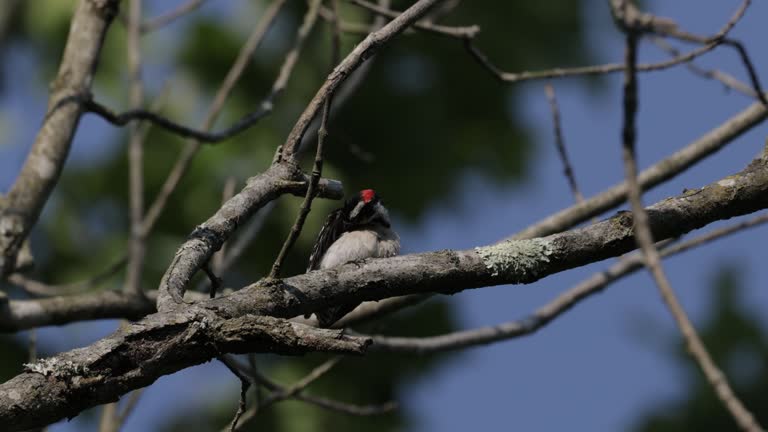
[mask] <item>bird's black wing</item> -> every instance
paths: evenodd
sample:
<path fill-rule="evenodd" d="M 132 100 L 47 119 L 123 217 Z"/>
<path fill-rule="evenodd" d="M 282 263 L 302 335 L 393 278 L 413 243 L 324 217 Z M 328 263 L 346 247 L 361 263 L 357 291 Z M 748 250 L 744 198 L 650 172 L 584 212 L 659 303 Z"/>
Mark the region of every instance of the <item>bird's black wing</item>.
<path fill-rule="evenodd" d="M 344 233 L 345 225 L 343 214 L 343 209 L 340 208 L 330 213 L 319 233 L 310 256 L 307 271 L 315 270 L 319 268 L 323 256 L 330 246 Z"/>

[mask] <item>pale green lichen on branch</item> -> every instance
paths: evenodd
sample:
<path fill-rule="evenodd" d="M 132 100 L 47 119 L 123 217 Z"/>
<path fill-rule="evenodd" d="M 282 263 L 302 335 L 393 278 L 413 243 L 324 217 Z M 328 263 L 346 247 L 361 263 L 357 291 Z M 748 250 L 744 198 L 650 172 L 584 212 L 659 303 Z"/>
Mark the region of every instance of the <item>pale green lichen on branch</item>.
<path fill-rule="evenodd" d="M 494 277 L 500 274 L 514 273 L 523 279 L 527 276 L 535 276 L 539 265 L 550 261 L 549 257 L 554 252 L 550 241 L 542 239 L 531 239 L 529 240 L 508 240 L 491 246 L 477 247 L 475 249 L 486 267 L 491 270 Z"/>
<path fill-rule="evenodd" d="M 25 371 L 38 373 L 47 376 L 53 376 L 58 378 L 76 375 L 87 374 L 89 371 L 88 367 L 80 365 L 68 360 L 62 361 L 55 357 L 42 359 L 34 363 L 27 363 L 23 364 Z"/>

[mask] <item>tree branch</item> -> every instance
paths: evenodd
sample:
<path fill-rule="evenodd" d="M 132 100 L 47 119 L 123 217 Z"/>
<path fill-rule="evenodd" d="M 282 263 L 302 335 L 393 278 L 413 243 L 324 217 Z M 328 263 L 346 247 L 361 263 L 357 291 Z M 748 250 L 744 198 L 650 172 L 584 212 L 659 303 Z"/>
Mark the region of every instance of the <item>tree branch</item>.
<path fill-rule="evenodd" d="M 719 150 L 742 134 L 764 121 L 768 116 L 768 110 L 761 102 L 756 102 L 747 108 L 678 151 L 641 172 L 638 176 L 638 182 L 643 190 L 648 190 L 666 181 L 689 168 L 701 160 Z M 627 183 L 624 181 L 585 201 L 553 214 L 516 234 L 512 238 L 519 239 L 539 237 L 563 231 L 613 208 L 625 202 L 627 198 Z"/>
<path fill-rule="evenodd" d="M 119 395 L 149 384 L 158 377 L 207 360 L 227 352 L 261 352 L 292 353 L 316 350 L 359 352 L 369 340 L 343 337 L 338 331 L 322 330 L 273 318 L 286 318 L 311 312 L 343 302 L 381 299 L 405 294 L 435 292 L 452 294 L 467 289 L 511 283 L 529 283 L 555 273 L 625 253 L 635 247 L 632 215 L 625 211 L 610 219 L 585 227 L 539 239 L 514 241 L 462 251 L 443 251 L 369 260 L 278 280 L 266 280 L 231 294 L 153 315 L 87 347 L 65 353 L 35 367 L 48 375 L 26 372 L 0 386 L 0 423 L 23 429 L 72 415 L 90 406 L 115 400 Z M 676 237 L 714 221 L 749 213 L 768 206 L 768 160 L 765 156 L 754 161 L 741 172 L 697 190 L 664 200 L 648 208 L 649 225 L 657 239 Z M 190 250 L 198 257 L 218 239 L 223 227 L 236 225 L 236 220 L 227 220 L 225 214 L 244 214 L 233 209 L 235 196 L 212 219 L 213 223 L 201 226 L 176 258 L 175 263 Z M 263 184 L 261 198 L 270 193 Z"/>
<path fill-rule="evenodd" d="M 394 336 L 354 334 L 360 336 L 370 336 L 374 342 L 370 350 L 418 354 L 427 354 L 462 349 L 494 343 L 524 336 L 534 333 L 592 295 L 600 292 L 614 282 L 639 270 L 644 268 L 645 262 L 641 254 L 637 253 L 622 259 L 605 270 L 596 273 L 565 291 L 554 299 L 524 318 L 487 327 L 459 331 L 440 335 L 423 337 L 400 337 Z M 677 244 L 671 245 L 660 250 L 661 256 L 666 257 L 681 253 L 725 236 L 768 222 L 768 213 L 724 228 L 712 231 Z"/>
<path fill-rule="evenodd" d="M 753 415 L 742 403 L 733 391 L 725 375 L 714 362 L 678 299 L 663 269 L 659 252 L 655 245 L 654 236 L 649 225 L 648 214 L 642 204 L 642 192 L 637 180 L 636 143 L 636 120 L 638 104 L 638 90 L 636 66 L 639 31 L 627 23 L 626 28 L 625 68 L 623 99 L 624 111 L 622 133 L 622 155 L 628 187 L 628 195 L 634 217 L 634 227 L 637 243 L 641 250 L 647 267 L 653 278 L 666 305 L 676 322 L 685 341 L 688 352 L 701 369 L 705 377 L 717 396 L 743 431 L 762 432 L 762 428 L 756 421 Z M 624 4 L 629 4 L 628 0 L 624 0 Z"/>
<path fill-rule="evenodd" d="M 287 162 L 273 165 L 265 172 L 249 179 L 244 189 L 225 203 L 209 220 L 200 225 L 191 233 L 189 238 L 178 250 L 160 283 L 157 305 L 159 311 L 167 311 L 183 303 L 183 297 L 187 286 L 197 271 L 201 269 L 236 229 L 240 226 L 254 213 L 269 202 L 286 193 L 305 195 L 308 184 L 308 178 L 301 173 L 297 165 Z M 318 192 L 321 197 L 339 199 L 344 195 L 340 182 L 320 181 Z"/>
<path fill-rule="evenodd" d="M 272 352 L 292 355 L 318 351 L 352 354 L 361 354 L 370 342 L 367 338 L 345 336 L 339 330 L 324 330 L 269 317 L 248 315 L 230 319 L 223 318 L 208 310 L 191 307 L 174 314 L 155 314 L 123 329 L 87 348 L 70 351 L 26 366 L 27 371 L 0 386 L 0 419 L 8 431 L 17 431 L 42 426 L 66 417 L 73 417 L 86 408 L 108 402 L 113 402 L 129 390 L 146 386 L 162 376 L 212 359 L 224 352 Z"/>
<path fill-rule="evenodd" d="M 442 0 L 419 0 L 397 17 L 379 30 L 370 34 L 362 41 L 354 49 L 331 73 L 313 98 L 309 103 L 289 134 L 283 147 L 284 151 L 283 155 L 287 158 L 295 158 L 297 154 L 303 137 L 311 122 L 324 104 L 329 95 L 333 93 L 346 79 L 351 74 L 365 61 L 371 57 L 383 46 L 419 19 L 433 6 Z"/>
<path fill-rule="evenodd" d="M 257 313 L 281 317 L 290 317 L 310 313 L 342 302 L 373 300 L 409 294 L 433 292 L 451 294 L 467 289 L 501 284 L 530 283 L 549 275 L 628 252 L 635 247 L 631 213 L 621 212 L 610 219 L 582 228 L 531 240 L 505 241 L 499 244 L 461 251 L 450 250 L 401 256 L 349 264 L 332 269 L 311 272 L 278 281 L 262 281 L 228 295 L 206 302 L 207 306 L 234 316 L 246 313 Z M 650 226 L 656 239 L 673 238 L 715 221 L 749 213 L 768 207 L 768 162 L 760 157 L 742 171 L 698 190 L 688 190 L 682 195 L 664 200 L 648 208 Z"/>
<path fill-rule="evenodd" d="M 101 1 L 81 0 L 74 14 L 60 67 L 57 76 L 51 85 L 47 114 L 19 175 L 6 196 L 0 200 L 0 278 L 14 271 L 18 251 L 27 235 L 36 222 L 59 177 L 64 164 L 83 109 L 79 104 L 72 104 L 54 110 L 54 104 L 71 95 L 88 94 L 99 59 L 103 41 L 110 24 L 118 10 L 119 0 L 107 0 Z"/>

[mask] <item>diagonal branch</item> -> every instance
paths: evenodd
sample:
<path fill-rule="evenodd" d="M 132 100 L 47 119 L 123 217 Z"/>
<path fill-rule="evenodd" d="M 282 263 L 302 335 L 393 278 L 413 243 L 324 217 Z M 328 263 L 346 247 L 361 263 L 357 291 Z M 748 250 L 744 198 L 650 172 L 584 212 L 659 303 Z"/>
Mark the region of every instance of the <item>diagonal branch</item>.
<path fill-rule="evenodd" d="M 159 311 L 167 311 L 183 303 L 183 297 L 187 286 L 197 271 L 203 267 L 237 228 L 243 225 L 251 215 L 271 201 L 286 193 L 305 194 L 308 186 L 308 180 L 295 165 L 287 163 L 273 165 L 265 172 L 249 179 L 244 189 L 229 200 L 210 218 L 191 233 L 188 240 L 179 248 L 160 283 L 157 305 Z M 338 199 L 344 195 L 340 183 L 332 181 L 321 181 L 318 190 L 320 196 Z"/>
<path fill-rule="evenodd" d="M 639 173 L 638 182 L 643 190 L 648 190 L 678 175 L 706 157 L 718 151 L 731 142 L 768 118 L 768 110 L 761 102 L 756 102 L 747 108 L 671 155 Z M 627 183 L 624 181 L 583 202 L 553 214 L 516 234 L 512 238 L 520 239 L 544 236 L 565 230 L 614 208 L 626 201 L 627 195 Z"/>
<path fill-rule="evenodd" d="M 7 431 L 25 430 L 45 425 L 66 417 L 72 417 L 88 407 L 117 400 L 119 396 L 130 390 L 147 386 L 163 375 L 213 359 L 222 353 L 269 352 L 292 355 L 318 351 L 352 354 L 362 354 L 370 341 L 365 338 L 346 336 L 337 330 L 318 329 L 274 318 L 249 315 L 229 319 L 223 318 L 208 310 L 190 307 L 179 313 L 151 315 L 140 322 L 126 327 L 88 348 L 70 351 L 26 366 L 26 371 L 0 386 L 0 417 Z"/>
<path fill-rule="evenodd" d="M 636 67 L 637 57 L 637 45 L 639 34 L 635 29 L 626 28 L 626 65 L 624 81 L 624 112 L 622 134 L 622 153 L 625 175 L 627 180 L 629 200 L 631 204 L 637 243 L 641 250 L 646 264 L 670 312 L 673 316 L 685 341 L 688 352 L 700 367 L 705 377 L 723 404 L 729 411 L 741 429 L 747 431 L 762 431 L 761 427 L 749 411 L 736 396 L 723 373 L 714 362 L 678 299 L 662 267 L 660 254 L 655 245 L 654 237 L 649 224 L 649 216 L 642 204 L 642 192 L 637 179 L 636 146 L 636 122 L 638 102 L 638 91 Z"/>
<path fill-rule="evenodd" d="M 265 11 L 239 52 L 216 93 L 203 121 L 203 131 L 207 132 L 212 128 L 226 101 L 242 75 L 249 61 L 271 27 L 274 23 L 279 12 L 286 0 L 275 0 Z M 147 212 L 141 228 L 141 234 L 147 237 L 162 213 L 171 195 L 188 169 L 201 146 L 201 141 L 193 141 L 187 143 L 163 184 L 160 191 Z M 273 102 L 277 95 L 274 89 L 262 103 L 262 107 L 268 106 L 270 110 Z M 259 108 L 252 118 L 256 121 L 270 112 Z"/>
<path fill-rule="evenodd" d="M 461 251 L 452 250 L 408 255 L 349 264 L 333 269 L 311 272 L 278 281 L 258 282 L 232 294 L 208 301 L 207 305 L 232 316 L 255 312 L 273 316 L 290 317 L 305 314 L 346 301 L 377 300 L 401 295 L 434 292 L 452 294 L 463 290 L 493 285 L 529 283 L 555 273 L 623 254 L 635 248 L 632 214 L 622 211 L 614 217 L 586 227 L 531 240 L 505 241 L 499 244 Z M 741 172 L 696 190 L 687 190 L 684 194 L 661 201 L 648 208 L 650 225 L 657 240 L 673 238 L 715 221 L 749 213 L 768 207 L 768 160 L 759 157 Z"/>
<path fill-rule="evenodd" d="M 170 11 L 141 23 L 140 29 L 142 33 L 147 33 L 155 31 L 188 14 L 194 11 L 201 6 L 207 0 L 188 0 L 187 2 L 182 4 Z"/>
<path fill-rule="evenodd" d="M 545 91 L 550 107 L 553 124 L 554 135 L 556 148 L 563 167 L 563 171 L 572 193 L 577 203 L 584 202 L 584 197 L 580 190 L 576 181 L 575 175 L 565 146 L 565 142 L 562 131 L 560 111 L 555 92 L 554 87 L 550 82 L 545 85 Z"/>
<path fill-rule="evenodd" d="M 269 273 L 270 278 L 278 277 L 288 252 L 295 242 L 300 234 L 311 208 L 312 202 L 315 198 L 316 188 L 322 174 L 324 147 L 328 134 L 327 128 L 334 94 L 330 93 L 325 101 L 317 134 L 317 141 L 315 157 L 307 191 L 294 223 Z M 340 36 L 338 12 L 335 1 L 332 1 L 333 25 L 331 49 L 331 65 L 332 69 L 339 62 L 340 52 Z M 319 0 L 315 7 L 319 7 Z"/>
<path fill-rule="evenodd" d="M 732 89 L 741 93 L 751 98 L 758 99 L 758 94 L 754 89 L 728 73 L 715 69 L 705 69 L 692 62 L 685 65 L 691 72 L 704 78 L 716 80 L 722 83 L 725 89 Z M 672 56 L 676 56 L 680 55 L 680 51 L 667 42 L 664 38 L 654 37 L 650 40 L 662 50 L 666 52 Z"/>
<path fill-rule="evenodd" d="M 442 0 L 419 0 L 401 14 L 379 30 L 371 33 L 362 41 L 354 49 L 331 73 L 302 113 L 288 136 L 283 147 L 283 156 L 287 159 L 292 159 L 296 157 L 303 137 L 310 124 L 322 107 L 327 99 L 346 79 L 353 72 L 364 62 L 375 54 L 378 50 L 392 39 L 421 18 L 430 8 Z"/>
<path fill-rule="evenodd" d="M 100 55 L 102 44 L 110 24 L 117 13 L 119 1 L 115 0 L 94 1 L 81 0 L 75 12 L 57 76 L 51 84 L 48 111 L 20 173 L 6 196 L 0 200 L 0 278 L 15 270 L 17 253 L 27 235 L 36 222 L 58 179 L 67 157 L 72 139 L 83 111 L 81 106 L 73 104 L 54 110 L 55 102 L 67 97 L 89 92 Z"/>
<path fill-rule="evenodd" d="M 129 130 L 128 159 L 129 165 L 129 218 L 130 228 L 128 244 L 128 262 L 125 283 L 123 288 L 126 292 L 142 297 L 144 296 L 141 286 L 141 276 L 143 271 L 146 254 L 146 239 L 142 236 L 141 229 L 144 213 L 144 141 L 145 135 L 141 131 L 140 124 L 132 124 Z M 140 22 L 142 18 L 142 0 L 130 0 L 129 8 L 127 44 L 127 61 L 129 73 L 129 96 L 131 107 L 135 109 L 140 109 L 144 102 L 144 87 L 142 79 L 141 37 L 140 28 Z"/>
<path fill-rule="evenodd" d="M 466 38 L 471 39 L 477 36 L 480 31 L 480 27 L 476 25 L 461 27 L 438 25 L 426 20 L 413 22 L 413 28 L 420 30 L 433 33 L 439 35 L 462 39 Z M 351 3 L 381 16 L 392 19 L 398 17 L 401 13 L 364 0 L 347 0 Z"/>
<path fill-rule="evenodd" d="M 587 298 L 602 291 L 609 285 L 644 268 L 645 262 L 641 254 L 637 253 L 622 259 L 605 270 L 596 273 L 567 290 L 525 318 L 498 324 L 491 327 L 484 327 L 434 336 L 420 337 L 404 337 L 354 334 L 372 337 L 373 344 L 370 350 L 419 354 L 425 354 L 469 348 L 498 342 L 529 335 L 536 332 Z M 662 257 L 672 256 L 751 227 L 768 223 L 768 213 L 724 228 L 719 229 L 661 249 L 660 253 Z"/>

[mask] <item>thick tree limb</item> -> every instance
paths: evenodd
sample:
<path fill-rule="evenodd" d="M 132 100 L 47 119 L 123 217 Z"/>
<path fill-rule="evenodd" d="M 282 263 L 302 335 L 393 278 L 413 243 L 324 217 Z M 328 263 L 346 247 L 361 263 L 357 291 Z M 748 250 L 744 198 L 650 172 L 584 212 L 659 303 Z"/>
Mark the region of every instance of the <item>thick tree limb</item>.
<path fill-rule="evenodd" d="M 117 401 L 119 396 L 133 389 L 147 386 L 163 375 L 213 359 L 222 353 L 269 352 L 292 354 L 319 351 L 353 354 L 362 354 L 370 339 L 346 336 L 337 330 L 319 329 L 270 317 L 248 315 L 225 320 L 209 310 L 193 307 L 171 314 L 155 314 L 123 329 L 87 348 L 75 350 L 25 366 L 28 371 L 3 384 L 0 389 L 0 421 L 6 430 L 13 431 L 42 426 L 66 417 L 74 416 L 84 409 L 103 403 Z"/>
<path fill-rule="evenodd" d="M 452 294 L 466 289 L 513 283 L 530 283 L 555 273 L 623 254 L 635 248 L 631 213 L 622 212 L 610 219 L 582 228 L 531 240 L 505 241 L 499 244 L 461 251 L 449 250 L 370 260 L 360 263 L 352 263 L 333 269 L 312 272 L 277 281 L 262 281 L 229 295 L 206 302 L 206 307 L 212 307 L 228 316 L 238 316 L 247 313 L 258 313 L 272 316 L 289 317 L 309 313 L 345 301 L 377 300 L 401 295 L 434 292 Z M 768 162 L 760 157 L 741 172 L 697 190 L 688 190 L 682 195 L 664 200 L 648 208 L 649 223 L 657 240 L 678 236 L 718 220 L 750 213 L 768 207 Z"/>
<path fill-rule="evenodd" d="M 404 337 L 377 335 L 369 335 L 373 340 L 372 350 L 418 354 L 428 354 L 475 347 L 529 335 L 539 330 L 578 304 L 594 294 L 601 292 L 609 285 L 644 268 L 645 262 L 641 253 L 637 252 L 623 257 L 610 267 L 596 273 L 563 292 L 554 299 L 524 318 L 489 326 L 426 337 Z M 702 235 L 680 243 L 671 245 L 660 250 L 661 257 L 668 257 L 708 243 L 719 238 L 768 222 L 768 214 L 764 213 L 760 216 L 723 228 L 717 229 Z"/>
<path fill-rule="evenodd" d="M 353 264 L 337 269 L 293 277 L 281 282 L 295 292 L 282 292 L 274 286 L 261 290 L 255 287 L 214 300 L 215 307 L 224 309 L 232 316 L 256 311 L 288 317 L 299 315 L 329 305 L 339 298 L 347 296 L 346 291 L 354 291 L 360 299 L 373 300 L 404 294 L 432 292 L 450 292 L 489 284 L 479 279 L 465 285 L 462 281 L 472 277 L 471 273 L 455 281 L 441 273 L 453 271 L 461 273 L 473 270 L 474 266 L 455 268 L 450 259 L 475 256 L 469 263 L 476 263 L 475 251 L 454 252 L 447 251 L 406 256 L 384 260 L 374 260 L 359 267 Z M 768 179 L 763 161 L 757 160 L 741 174 L 727 178 L 698 191 L 688 191 L 682 196 L 661 202 L 650 208 L 653 230 L 660 231 L 668 216 L 675 216 L 669 220 L 675 223 L 656 234 L 656 238 L 674 237 L 718 219 L 732 217 L 766 207 L 766 186 L 759 184 L 759 178 Z M 47 325 L 58 325 L 82 320 L 110 318 L 136 318 L 154 312 L 153 305 L 144 305 L 118 293 L 106 292 L 95 295 L 84 295 L 33 300 L 11 300 L 0 306 L 0 331 L 10 332 Z M 566 243 L 573 240 L 574 254 L 580 251 L 585 263 L 620 254 L 632 248 L 631 229 L 631 217 L 621 214 L 613 218 L 586 228 L 548 237 L 553 242 Z M 550 261 L 551 272 L 556 271 L 554 265 L 561 267 L 581 265 L 577 263 L 566 264 L 563 257 Z M 490 280 L 490 284 L 508 283 L 507 279 L 491 278 L 483 269 L 478 275 Z M 269 292 L 275 291 L 282 299 L 280 303 L 270 306 Z M 421 267 L 425 273 L 423 280 L 417 273 L 400 276 L 401 270 L 417 271 Z M 422 279 L 409 290 L 407 278 Z M 374 289 L 375 280 L 388 280 L 387 285 Z M 336 286 L 334 280 L 342 277 L 345 284 Z M 429 268 L 433 263 L 438 266 L 433 271 Z M 384 292 L 390 285 L 393 293 Z M 156 292 L 152 291 L 147 294 L 153 298 Z M 195 254 L 203 253 L 190 247 Z M 362 288 L 367 296 L 359 295 Z M 219 225 L 228 226 L 224 220 Z M 311 282 L 320 275 L 316 282 Z"/>
<path fill-rule="evenodd" d="M 321 350 L 344 352 L 360 352 L 369 339 L 337 338 L 340 334 L 268 317 L 292 317 L 349 301 L 373 300 L 414 293 L 440 292 L 449 294 L 472 288 L 511 283 L 529 283 L 554 273 L 622 254 L 635 248 L 632 215 L 625 212 L 591 226 L 537 239 L 514 241 L 462 251 L 443 251 L 369 260 L 279 280 L 266 280 L 228 295 L 151 316 L 87 347 L 65 353 L 34 367 L 47 375 L 28 372 L 0 385 L 0 423 L 24 429 L 76 414 L 87 407 L 116 400 L 118 396 L 151 383 L 158 377 L 207 360 L 227 352 L 261 351 L 287 353 Z M 649 224 L 656 239 L 676 237 L 712 222 L 768 208 L 768 158 L 759 158 L 741 172 L 704 187 L 660 202 L 648 208 Z M 194 236 L 188 243 L 195 257 L 203 256 L 207 241 L 216 242 L 222 226 L 236 225 L 236 221 L 226 221 L 226 215 L 233 205 L 248 205 L 234 197 L 218 212 L 210 226 L 197 230 L 210 234 Z"/>
<path fill-rule="evenodd" d="M 73 95 L 89 93 L 94 73 L 97 66 L 103 41 L 110 24 L 118 10 L 119 0 L 81 0 L 74 15 L 58 74 L 51 86 L 47 114 L 19 175 L 5 198 L 0 201 L 0 277 L 15 270 L 16 255 L 23 241 L 36 222 L 42 209 L 55 185 L 66 160 L 72 139 L 82 113 L 82 107 L 77 104 L 71 104 L 52 110 L 58 101 Z"/>

